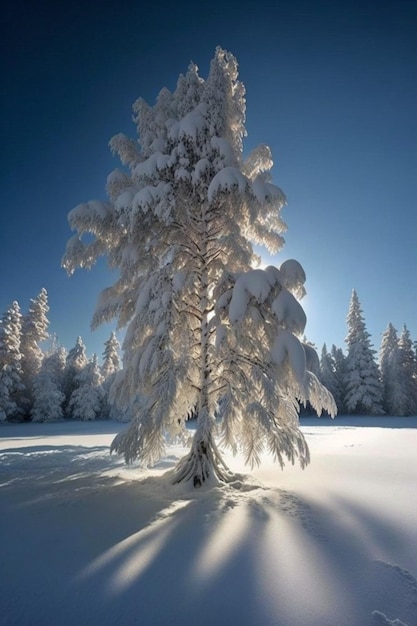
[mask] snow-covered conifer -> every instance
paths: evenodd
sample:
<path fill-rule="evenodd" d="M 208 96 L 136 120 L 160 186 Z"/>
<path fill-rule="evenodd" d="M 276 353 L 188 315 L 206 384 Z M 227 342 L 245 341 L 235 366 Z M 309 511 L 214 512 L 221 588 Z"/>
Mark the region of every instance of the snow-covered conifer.
<path fill-rule="evenodd" d="M 115 332 L 112 332 L 110 337 L 105 343 L 105 348 L 103 354 L 103 363 L 101 369 L 101 373 L 103 377 L 102 390 L 103 388 L 103 410 L 102 408 L 103 417 L 107 417 L 115 419 L 121 419 L 122 417 L 120 412 L 112 401 L 112 397 L 110 390 L 116 376 L 120 369 L 120 359 L 119 355 L 120 345 L 117 339 Z"/>
<path fill-rule="evenodd" d="M 114 331 L 113 331 L 109 339 L 105 343 L 105 348 L 103 354 L 103 361 L 102 365 L 101 370 L 102 375 L 105 380 L 114 375 L 120 368 L 120 355 L 119 357 L 120 344 L 118 340 Z"/>
<path fill-rule="evenodd" d="M 34 379 L 33 386 L 33 397 L 32 420 L 38 422 L 48 422 L 59 421 L 63 419 L 63 404 L 65 400 L 65 395 L 62 390 L 63 386 L 63 378 L 66 362 L 66 352 L 64 348 L 60 347 L 50 354 L 44 357 L 40 370 Z"/>
<path fill-rule="evenodd" d="M 414 341 L 413 345 L 414 357 L 414 378 L 417 382 L 417 341 Z"/>
<path fill-rule="evenodd" d="M 63 391 L 65 395 L 64 411 L 67 416 L 70 416 L 69 402 L 74 391 L 79 386 L 79 382 L 77 376 L 89 362 L 86 353 L 86 348 L 81 337 L 78 335 L 75 346 L 68 352 L 66 359 L 66 365 L 63 378 Z"/>
<path fill-rule="evenodd" d="M 63 346 L 56 344 L 55 347 L 48 351 L 45 357 L 50 358 L 51 362 L 51 371 L 53 368 L 54 374 L 54 379 L 60 391 L 65 393 L 64 389 L 65 383 L 65 379 L 67 367 L 67 360 L 68 354 L 66 348 Z"/>
<path fill-rule="evenodd" d="M 2 317 L 0 324 L 0 421 L 11 420 L 17 420 L 24 419 L 19 404 L 19 396 L 24 388 L 22 381 L 21 358 L 21 353 L 20 349 L 21 341 L 22 317 L 18 303 L 15 300 Z"/>
<path fill-rule="evenodd" d="M 27 413 L 30 409 L 33 402 L 33 385 L 35 378 L 40 370 L 43 357 L 43 353 L 39 345 L 40 342 L 45 341 L 48 337 L 48 328 L 49 322 L 47 315 L 49 310 L 48 303 L 47 291 L 43 288 L 35 299 L 31 299 L 28 313 L 22 317 L 21 349 L 22 359 L 21 358 L 22 376 L 22 381 L 25 387 L 24 396 L 22 409 Z"/>
<path fill-rule="evenodd" d="M 346 392 L 344 402 L 349 413 L 360 413 L 377 415 L 382 413 L 383 392 L 378 367 L 374 357 L 376 353 L 370 341 L 370 335 L 367 331 L 357 293 L 353 289 L 347 318 L 348 334 L 346 339 L 347 349 L 345 377 Z"/>
<path fill-rule="evenodd" d="M 78 232 L 68 243 L 62 264 L 70 274 L 77 267 L 90 268 L 101 254 L 106 256 L 110 267 L 119 269 L 118 281 L 102 293 L 92 326 L 117 318 L 119 327 L 128 326 L 123 345 L 123 369 L 117 376 L 113 386 L 118 403 L 133 415 L 129 430 L 115 438 L 111 448 L 130 462 L 137 458 L 144 464 L 154 463 L 164 452 L 165 437 L 184 433 L 187 415 L 196 414 L 196 426 L 189 454 L 178 464 L 172 481 L 190 481 L 197 487 L 210 477 L 228 481 L 229 476 L 216 443 L 217 434 L 222 444 L 243 451 L 249 464 L 259 461 L 261 451 L 268 448 L 280 462 L 298 457 L 303 467 L 309 460 L 308 448 L 298 427 L 298 403 L 310 401 L 318 411 L 334 412 L 334 401 L 306 366 L 306 352 L 301 341 L 307 319 L 297 299 L 304 294 L 304 271 L 296 261 L 284 262 L 280 268 L 253 269 L 258 261 L 252 244 L 263 245 L 272 254 L 282 249 L 285 226 L 279 214 L 286 201 L 283 192 L 271 182 L 272 157 L 268 146 L 259 146 L 244 160 L 243 151 L 245 109 L 244 88 L 238 77 L 236 58 L 218 47 L 206 81 L 201 78 L 195 65 L 179 78 L 175 92 L 162 89 L 153 108 L 140 99 L 134 104 L 138 143 L 119 133 L 110 142 L 111 149 L 119 155 L 125 171 L 115 170 L 107 179 L 108 202 L 90 202 L 77 206 L 69 215 L 70 226 Z"/>
<path fill-rule="evenodd" d="M 405 402 L 403 410 L 399 415 L 411 416 L 412 415 L 417 415 L 417 380 L 414 373 L 415 363 L 414 358 L 413 345 L 408 328 L 404 325 L 399 339 L 398 346 L 400 354 L 401 379 L 404 392 Z"/>
<path fill-rule="evenodd" d="M 406 402 L 401 376 L 401 357 L 399 347 L 398 332 L 390 322 L 382 335 L 380 351 L 380 367 L 383 390 L 384 408 L 387 414 L 392 415 L 402 415 Z"/>
<path fill-rule="evenodd" d="M 98 363 L 97 355 L 93 355 L 93 357 L 78 373 L 75 378 L 78 387 L 72 393 L 69 404 L 69 410 L 73 419 L 77 419 L 85 421 L 91 421 L 101 416 L 103 394 L 102 387 L 103 380 Z"/>
<path fill-rule="evenodd" d="M 327 346 L 325 342 L 322 348 L 320 360 L 320 379 L 327 389 L 331 390 L 331 388 L 335 386 L 334 379 L 334 369 L 331 354 L 327 350 Z"/>

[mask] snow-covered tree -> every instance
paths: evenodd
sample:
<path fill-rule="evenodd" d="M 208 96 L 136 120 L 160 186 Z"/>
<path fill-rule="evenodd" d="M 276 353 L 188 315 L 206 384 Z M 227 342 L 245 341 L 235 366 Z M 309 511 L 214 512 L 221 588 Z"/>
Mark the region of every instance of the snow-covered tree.
<path fill-rule="evenodd" d="M 103 380 L 98 363 L 97 355 L 93 355 L 93 357 L 79 372 L 75 378 L 78 387 L 72 393 L 69 404 L 69 410 L 73 419 L 78 419 L 86 421 L 91 421 L 100 416 L 103 404 L 103 397 L 102 384 Z"/>
<path fill-rule="evenodd" d="M 263 245 L 273 255 L 282 248 L 285 226 L 279 214 L 286 201 L 283 192 L 270 182 L 271 154 L 268 146 L 257 147 L 244 161 L 243 154 L 245 107 L 244 88 L 238 78 L 236 58 L 218 47 L 206 81 L 199 76 L 197 67 L 191 64 L 186 75 L 180 75 L 175 92 L 162 89 L 153 108 L 139 98 L 134 107 L 139 142 L 118 134 L 110 142 L 111 149 L 119 155 L 125 171 L 115 170 L 107 179 L 108 202 L 90 202 L 77 206 L 69 215 L 70 226 L 78 232 L 69 242 L 62 263 L 70 274 L 78 267 L 90 268 L 101 255 L 107 256 L 110 268 L 118 268 L 120 279 L 102 293 L 93 321 L 93 326 L 117 318 L 119 327 L 128 326 L 123 345 L 123 369 L 114 384 L 118 405 L 130 411 L 133 420 L 127 432 L 116 437 L 111 448 L 130 462 L 137 458 L 144 464 L 152 464 L 163 454 L 166 437 L 184 433 L 187 416 L 196 414 L 196 426 L 189 454 L 179 462 L 172 481 L 192 481 L 196 487 L 209 478 L 229 479 L 215 438 L 218 434 L 221 444 L 243 450 L 248 463 L 258 463 L 262 449 L 270 449 L 282 466 L 284 457 L 293 462 L 297 456 L 303 466 L 309 461 L 308 447 L 298 427 L 298 403 L 310 401 L 318 409 L 334 413 L 333 399 L 306 367 L 306 353 L 300 340 L 307 320 L 297 297 L 304 295 L 304 273 L 297 261 L 284 262 L 280 268 L 254 269 L 258 261 L 252 244 Z"/>
<path fill-rule="evenodd" d="M 48 338 L 48 328 L 49 322 L 47 315 L 49 310 L 47 293 L 46 289 L 43 288 L 37 297 L 31 300 L 28 312 L 22 319 L 21 348 L 22 360 L 21 358 L 22 376 L 22 381 L 25 387 L 23 404 L 22 409 L 26 412 L 30 411 L 30 408 L 33 402 L 33 383 L 37 375 L 40 370 L 43 357 L 43 353 L 39 345 L 40 343 Z"/>
<path fill-rule="evenodd" d="M 63 404 L 65 400 L 65 395 L 63 392 L 63 378 L 66 362 L 66 352 L 64 348 L 60 347 L 44 358 L 40 370 L 34 379 L 33 386 L 33 397 L 32 420 L 38 422 L 50 422 L 62 420 L 64 416 L 63 409 Z"/>
<path fill-rule="evenodd" d="M 327 350 L 327 346 L 324 342 L 322 349 L 320 359 L 320 379 L 327 389 L 331 390 L 332 387 L 335 387 L 334 374 L 334 368 L 331 355 Z"/>
<path fill-rule="evenodd" d="M 22 381 L 21 358 L 20 346 L 21 342 L 22 317 L 18 303 L 15 300 L 2 317 L 0 324 L 0 421 L 10 420 L 23 419 L 22 413 L 19 404 L 19 394 L 23 391 L 24 387 Z"/>
<path fill-rule="evenodd" d="M 416 385 L 417 383 L 417 341 L 414 341 L 413 345 L 414 355 L 414 378 L 416 381 Z"/>
<path fill-rule="evenodd" d="M 384 388 L 384 398 L 387 412 L 392 415 L 407 416 L 417 414 L 417 378 L 415 374 L 415 359 L 412 341 L 409 332 L 405 324 L 399 338 L 396 329 L 390 323 L 382 336 L 380 358 L 382 377 Z"/>
<path fill-rule="evenodd" d="M 378 367 L 374 357 L 376 353 L 370 341 L 370 335 L 367 331 L 357 293 L 353 289 L 347 318 L 348 334 L 346 339 L 347 349 L 345 377 L 346 392 L 344 402 L 349 413 L 361 413 L 377 415 L 382 413 L 383 392 Z"/>
<path fill-rule="evenodd" d="M 68 352 L 66 359 L 66 365 L 63 380 L 63 389 L 66 399 L 64 405 L 64 411 L 67 416 L 70 416 L 69 402 L 73 393 L 79 386 L 79 381 L 77 378 L 78 374 L 82 371 L 89 361 L 86 354 L 86 348 L 82 339 L 79 335 L 78 335 L 75 346 Z"/>
<path fill-rule="evenodd" d="M 65 381 L 67 370 L 67 364 L 68 353 L 65 347 L 57 343 L 45 354 L 46 358 L 51 358 L 51 370 L 53 367 L 54 373 L 54 379 L 59 389 L 65 394 L 64 386 L 65 388 Z"/>
<path fill-rule="evenodd" d="M 120 358 L 119 354 L 120 348 L 120 344 L 118 340 L 114 331 L 113 331 L 109 339 L 104 344 L 105 348 L 103 354 L 103 361 L 101 369 L 102 376 L 106 380 L 114 375 L 120 368 Z"/>
<path fill-rule="evenodd" d="M 383 387 L 383 396 L 384 408 L 387 414 L 392 415 L 402 415 L 406 404 L 406 399 L 401 377 L 401 356 L 399 348 L 398 332 L 390 322 L 382 335 L 380 351 L 380 368 Z"/>
<path fill-rule="evenodd" d="M 103 363 L 101 369 L 101 373 L 103 377 L 102 387 L 103 389 L 103 417 L 107 417 L 115 419 L 122 419 L 122 416 L 120 412 L 112 401 L 112 396 L 110 392 L 111 387 L 120 368 L 120 356 L 119 358 L 120 345 L 117 339 L 115 332 L 112 332 L 110 337 L 105 343 L 105 348 L 103 354 Z"/>
<path fill-rule="evenodd" d="M 403 413 L 401 414 L 408 416 L 417 415 L 417 380 L 415 377 L 415 362 L 414 358 L 413 345 L 408 328 L 404 324 L 399 340 L 398 345 L 400 353 L 401 375 L 402 383 L 406 400 Z"/>

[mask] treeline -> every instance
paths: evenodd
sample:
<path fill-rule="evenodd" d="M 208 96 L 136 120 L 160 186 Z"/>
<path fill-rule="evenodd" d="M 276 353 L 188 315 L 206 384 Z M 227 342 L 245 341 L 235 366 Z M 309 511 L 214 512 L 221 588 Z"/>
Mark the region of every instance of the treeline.
<path fill-rule="evenodd" d="M 353 290 L 347 318 L 348 333 L 346 340 L 346 353 L 334 345 L 329 352 L 325 344 L 322 349 L 320 361 L 317 365 L 317 373 L 323 383 L 333 394 L 340 414 L 353 414 L 405 416 L 417 415 L 417 342 L 413 342 L 405 324 L 400 334 L 390 322 L 382 336 L 378 362 L 375 358 L 377 354 L 371 343 L 357 294 Z"/>
<path fill-rule="evenodd" d="M 0 421 L 20 422 L 25 421 L 49 422 L 67 419 L 88 420 L 112 418 L 124 419 L 111 401 L 110 388 L 120 368 L 120 346 L 114 332 L 105 343 L 101 367 L 96 354 L 89 360 L 82 338 L 78 337 L 74 347 L 68 350 L 51 339 L 47 349 L 40 348 L 49 340 L 48 299 L 46 289 L 42 289 L 38 296 L 30 301 L 28 312 L 22 315 L 18 302 L 13 302 L 0 321 Z M 346 352 L 334 345 L 329 351 L 325 343 L 315 362 L 309 353 L 309 366 L 334 396 L 340 414 L 353 414 L 407 416 L 417 415 L 417 342 L 413 343 L 406 325 L 399 334 L 390 322 L 382 336 L 378 359 L 370 340 L 357 294 L 353 290 L 347 320 Z"/>
<path fill-rule="evenodd" d="M 108 418 L 120 418 L 109 399 L 109 391 L 112 383 L 120 368 L 119 351 L 120 347 L 114 332 L 104 344 L 103 361 L 99 367 L 97 355 L 87 359 L 86 348 L 80 336 L 77 338 L 75 346 L 69 351 L 52 340 L 45 351 L 40 347 L 49 339 L 47 314 L 49 310 L 47 293 L 46 289 L 42 289 L 38 296 L 30 301 L 28 312 L 23 315 L 17 302 L 13 302 L 0 320 L 0 421 L 21 422 L 25 421 L 48 422 L 66 419 L 89 420 Z"/>

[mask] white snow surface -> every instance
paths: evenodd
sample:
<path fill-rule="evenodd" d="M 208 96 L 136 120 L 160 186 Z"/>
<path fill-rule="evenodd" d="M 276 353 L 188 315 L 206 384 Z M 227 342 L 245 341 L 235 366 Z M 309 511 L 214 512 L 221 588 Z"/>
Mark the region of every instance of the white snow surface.
<path fill-rule="evenodd" d="M 178 447 L 169 448 L 167 457 L 151 470 L 125 466 L 119 458 L 108 456 L 111 439 L 124 425 L 115 422 L 0 424 L 0 535 L 2 539 L 0 601 L 2 626 L 128 626 L 140 624 L 147 626 L 361 626 L 387 624 L 417 626 L 417 517 L 416 494 L 417 460 L 417 418 L 301 418 L 302 429 L 310 446 L 313 461 L 305 471 L 291 465 L 283 471 L 266 456 L 260 468 L 249 475 L 239 458 L 226 457 L 231 468 L 238 473 L 233 484 L 193 490 L 186 485 L 171 486 L 165 474 L 185 451 Z"/>

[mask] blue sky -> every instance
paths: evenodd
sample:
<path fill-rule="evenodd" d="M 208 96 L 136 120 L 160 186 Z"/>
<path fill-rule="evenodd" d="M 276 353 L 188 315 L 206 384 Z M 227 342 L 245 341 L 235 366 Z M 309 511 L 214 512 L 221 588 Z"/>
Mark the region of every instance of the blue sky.
<path fill-rule="evenodd" d="M 247 152 L 260 142 L 270 145 L 274 159 L 274 180 L 285 192 L 289 202 L 282 215 L 288 225 L 285 247 L 274 261 L 278 265 L 287 258 L 296 258 L 306 270 L 308 295 L 303 302 L 308 318 L 306 336 L 320 348 L 324 342 L 344 347 L 346 317 L 352 288 L 357 291 L 375 348 L 379 348 L 381 335 L 390 321 L 399 331 L 404 322 L 417 340 L 417 36 L 417 2 L 407 0 L 346 2 L 296 0 L 245 2 L 89 2 L 35 3 L 24 0 L 5 8 L 2 63 L 2 145 L 0 237 L 0 315 L 16 299 L 24 312 L 43 286 L 49 293 L 51 330 L 68 349 L 81 334 L 89 351 L 101 354 L 112 325 L 91 333 L 89 327 L 99 290 L 112 282 L 103 262 L 90 272 L 80 270 L 70 279 L 59 264 L 70 234 L 66 215 L 77 204 L 92 199 L 104 199 L 106 175 L 119 164 L 108 151 L 108 140 L 120 131 L 135 137 L 130 106 L 140 96 L 153 104 L 161 87 L 174 88 L 178 76 L 193 59 L 204 78 L 217 44 L 236 55 L 247 92 Z"/>

